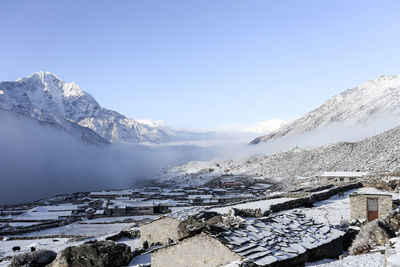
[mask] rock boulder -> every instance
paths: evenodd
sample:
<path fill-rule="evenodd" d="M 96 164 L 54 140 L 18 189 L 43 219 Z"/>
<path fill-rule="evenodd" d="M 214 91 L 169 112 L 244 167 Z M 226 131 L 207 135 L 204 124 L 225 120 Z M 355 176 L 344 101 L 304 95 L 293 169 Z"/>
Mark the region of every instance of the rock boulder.
<path fill-rule="evenodd" d="M 396 236 L 391 226 L 387 221 L 381 219 L 377 219 L 370 222 L 363 226 L 354 241 L 349 250 L 350 254 L 359 254 L 367 252 L 377 246 L 384 246 L 388 243 L 390 238 L 392 238 Z"/>
<path fill-rule="evenodd" d="M 46 267 L 114 267 L 127 266 L 131 260 L 131 248 L 124 244 L 119 244 L 108 240 L 106 241 L 93 241 L 87 242 L 79 246 L 69 247 L 59 253 L 54 261 Z"/>
<path fill-rule="evenodd" d="M 17 255 L 14 256 L 12 261 L 9 267 L 45 267 L 55 259 L 57 254 L 53 251 L 47 250 L 38 250 L 34 252 L 29 252 Z"/>

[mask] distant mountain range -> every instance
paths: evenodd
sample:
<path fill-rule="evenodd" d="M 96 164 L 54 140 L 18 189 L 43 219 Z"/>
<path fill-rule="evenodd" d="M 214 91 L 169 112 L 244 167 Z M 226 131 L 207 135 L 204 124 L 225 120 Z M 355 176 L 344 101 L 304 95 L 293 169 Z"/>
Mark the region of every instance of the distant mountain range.
<path fill-rule="evenodd" d="M 133 119 L 128 118 L 115 111 L 103 108 L 99 104 L 89 93 L 85 92 L 74 82 L 68 83 L 64 82 L 52 73 L 42 71 L 33 74 L 27 77 L 18 79 L 17 81 L 0 83 L 0 110 L 15 112 L 29 117 L 44 123 L 60 127 L 68 132 L 79 136 L 86 141 L 97 144 L 118 143 L 136 143 L 143 142 L 158 143 L 166 141 L 168 137 L 167 133 L 155 125 L 151 125 L 148 123 L 141 123 Z"/>
<path fill-rule="evenodd" d="M 231 140 L 236 136 L 228 131 L 220 133 L 220 131 L 205 131 L 173 129 L 160 120 L 142 119 L 131 119 L 115 111 L 104 108 L 97 102 L 93 96 L 83 90 L 74 82 L 64 82 L 53 73 L 41 71 L 24 78 L 20 78 L 16 81 L 0 82 L 0 110 L 25 116 L 44 124 L 51 125 L 64 130 L 71 134 L 79 137 L 87 142 L 95 144 L 127 144 L 148 143 L 159 144 L 163 143 L 178 144 L 206 144 L 210 141 L 214 143 L 217 138 L 219 143 L 224 141 L 224 135 Z M 275 130 L 286 122 L 278 120 L 265 121 L 236 135 L 248 138 L 256 133 L 267 133 Z"/>
<path fill-rule="evenodd" d="M 396 121 L 400 122 L 400 75 L 385 75 L 376 79 L 366 82 L 355 88 L 347 90 L 335 96 L 316 109 L 268 134 L 254 139 L 251 143 L 256 144 L 273 141 L 289 139 L 297 140 L 292 142 L 293 145 L 301 141 L 302 136 L 306 135 L 311 136 L 314 140 L 322 137 L 327 134 L 338 136 L 334 141 L 348 141 L 349 138 L 353 140 L 373 135 L 399 125 Z M 351 129 L 358 129 L 358 131 L 353 131 L 349 137 L 345 135 Z M 390 118 L 391 123 L 387 122 Z"/>

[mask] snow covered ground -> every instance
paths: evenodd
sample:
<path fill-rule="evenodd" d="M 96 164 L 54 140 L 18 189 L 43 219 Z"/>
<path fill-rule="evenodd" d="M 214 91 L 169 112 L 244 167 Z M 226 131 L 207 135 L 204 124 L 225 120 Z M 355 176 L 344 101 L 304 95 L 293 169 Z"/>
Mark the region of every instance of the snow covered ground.
<path fill-rule="evenodd" d="M 38 207 L 31 209 L 24 213 L 13 217 L 16 220 L 35 220 L 39 221 L 44 220 L 57 220 L 59 216 L 67 216 L 71 214 L 71 212 L 72 211 L 63 209 L 59 211 L 51 211 L 48 209 L 44 207 Z"/>
<path fill-rule="evenodd" d="M 354 267 L 380 267 L 384 266 L 384 257 L 385 256 L 380 253 L 373 253 L 369 254 L 365 254 L 353 256 L 348 256 L 346 257 L 342 260 L 336 260 L 328 259 L 316 262 L 311 263 L 307 263 L 306 266 L 330 267 L 347 267 L 345 266 Z"/>
<path fill-rule="evenodd" d="M 61 238 L 55 239 L 49 239 L 27 240 L 18 240 L 4 241 L 0 241 L 0 258 L 8 256 L 12 256 L 16 254 L 12 251 L 12 247 L 16 246 L 20 246 L 22 250 L 18 253 L 24 253 L 30 251 L 30 247 L 33 246 L 37 249 L 48 249 L 53 251 L 58 252 L 65 248 L 69 246 L 75 246 L 83 242 L 68 242 L 69 239 Z M 9 266 L 7 265 L 11 262 L 7 261 L 8 262 L 1 262 L 0 267 Z"/>
<path fill-rule="evenodd" d="M 394 248 L 388 251 L 387 263 L 387 267 L 395 267 L 400 266 L 400 237 L 396 237 L 389 240 L 394 244 L 393 246 Z"/>
<path fill-rule="evenodd" d="M 344 193 L 344 196 L 340 196 L 336 195 L 328 199 L 314 204 L 315 207 L 311 208 L 305 208 L 303 209 L 306 214 L 314 218 L 317 222 L 327 223 L 331 225 L 339 225 L 343 221 L 350 221 L 350 202 L 349 195 L 356 190 L 351 190 Z"/>
<path fill-rule="evenodd" d="M 122 223 L 123 220 L 130 219 L 138 220 L 149 219 L 155 219 L 160 216 L 155 215 L 148 215 L 144 216 L 133 216 L 102 218 L 77 222 L 64 226 L 21 235 L 32 237 L 55 235 L 77 235 L 91 236 L 102 241 L 107 236 L 117 233 L 122 230 L 128 229 L 132 229 L 134 224 L 130 223 Z M 324 201 L 315 203 L 315 207 L 301 209 L 307 216 L 313 218 L 316 222 L 325 223 L 332 225 L 339 225 L 341 222 L 350 220 L 350 208 L 349 195 L 356 191 L 364 193 L 388 193 L 372 188 L 361 188 L 345 192 L 344 196 L 336 195 Z M 75 246 L 88 240 L 79 241 L 63 238 L 55 238 L 57 240 L 51 239 L 18 240 L 8 241 L 6 240 L 0 241 L 0 258 L 15 255 L 12 251 L 12 246 L 21 246 L 21 253 L 29 251 L 29 247 L 33 244 L 37 249 L 50 249 L 57 252 L 68 246 Z M 324 260 L 319 262 L 309 263 L 306 266 L 319 266 L 324 267 L 331 266 L 335 267 L 344 266 L 383 266 L 384 259 L 383 255 L 376 253 L 346 257 L 342 260 Z M 59 215 L 65 212 L 70 212 L 71 205 L 61 205 L 59 206 L 45 206 L 34 208 L 21 215 L 14 216 L 15 219 L 37 219 L 50 218 L 53 213 Z M 234 208 L 243 209 L 247 208 L 252 209 L 260 208 L 262 212 L 267 211 L 271 205 L 281 203 L 291 200 L 293 198 L 278 198 L 274 199 L 254 201 L 231 206 L 209 209 L 221 213 L 228 213 L 230 209 Z M 171 216 L 182 218 L 209 208 L 207 207 L 173 207 Z M 396 238 L 391 241 L 396 243 L 389 260 L 397 262 L 400 256 L 400 238 Z M 135 258 L 129 266 L 138 266 L 141 264 L 151 263 L 150 254 L 146 254 Z M 133 250 L 142 246 L 139 239 L 122 239 L 118 242 L 127 244 Z M 400 198 L 400 193 L 391 193 L 394 198 Z M 0 263 L 0 267 L 4 267 L 8 265 L 9 261 Z M 292 211 L 288 210 L 281 213 L 287 213 Z M 16 223 L 24 226 L 25 223 Z"/>
<path fill-rule="evenodd" d="M 76 235 L 93 236 L 97 236 L 110 234 L 115 233 L 130 227 L 133 223 L 126 223 L 104 224 L 88 224 L 75 223 L 55 228 L 43 230 L 41 231 L 25 234 L 25 236 L 37 236 L 60 235 Z"/>

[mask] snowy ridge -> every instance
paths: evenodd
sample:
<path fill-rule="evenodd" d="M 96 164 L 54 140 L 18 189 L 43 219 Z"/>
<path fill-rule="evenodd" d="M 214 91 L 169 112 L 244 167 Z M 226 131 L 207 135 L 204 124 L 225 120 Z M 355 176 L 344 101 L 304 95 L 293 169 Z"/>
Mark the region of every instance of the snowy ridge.
<path fill-rule="evenodd" d="M 162 176 L 166 183 L 180 184 L 201 185 L 215 178 L 228 174 L 257 177 L 280 178 L 293 178 L 297 176 L 312 176 L 325 171 L 353 171 L 358 170 L 372 172 L 400 171 L 400 126 L 376 136 L 366 138 L 358 142 L 342 142 L 321 147 L 315 148 L 297 148 L 271 155 L 260 155 L 238 159 L 219 161 L 197 162 L 190 162 L 184 165 L 172 167 L 166 170 Z"/>
<path fill-rule="evenodd" d="M 166 133 L 160 129 L 139 123 L 135 120 L 127 118 L 117 112 L 103 108 L 98 103 L 91 95 L 85 92 L 74 82 L 69 83 L 65 83 L 52 73 L 41 71 L 24 78 L 21 78 L 14 82 L 0 82 L 0 110 L 12 111 L 24 115 L 42 122 L 56 125 L 70 132 L 82 135 L 82 132 L 93 137 L 95 143 L 132 143 L 145 142 L 158 143 L 164 141 L 167 137 Z"/>
<path fill-rule="evenodd" d="M 312 133 L 334 124 L 337 129 L 341 124 L 344 132 L 347 127 L 364 127 L 373 124 L 383 118 L 390 116 L 396 119 L 400 119 L 400 75 L 385 75 L 375 79 L 364 83 L 358 87 L 347 90 L 335 96 L 316 109 L 299 118 L 287 124 L 275 131 L 267 135 L 256 138 L 250 143 L 256 144 L 273 140 L 301 135 L 307 133 Z M 360 130 L 358 138 L 367 137 Z M 350 141 L 344 138 L 336 141 Z M 395 126 L 391 124 L 391 127 L 384 129 L 386 130 Z"/>

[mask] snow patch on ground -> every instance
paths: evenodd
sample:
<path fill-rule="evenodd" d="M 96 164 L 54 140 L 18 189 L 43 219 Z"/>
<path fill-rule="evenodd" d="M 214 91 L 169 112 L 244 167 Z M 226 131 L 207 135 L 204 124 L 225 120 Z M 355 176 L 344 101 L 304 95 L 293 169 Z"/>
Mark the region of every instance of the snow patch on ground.
<path fill-rule="evenodd" d="M 330 267 L 343 267 L 347 266 L 356 267 L 380 267 L 384 266 L 384 257 L 385 256 L 380 253 L 373 253 L 369 254 L 365 254 L 345 257 L 343 260 L 324 260 L 312 263 L 307 263 L 306 266 Z"/>
<path fill-rule="evenodd" d="M 126 223 L 104 224 L 88 224 L 75 223 L 59 227 L 40 231 L 26 234 L 26 236 L 37 236 L 60 235 L 75 235 L 96 236 L 105 235 L 115 233 L 130 227 L 132 226 L 132 223 Z"/>

